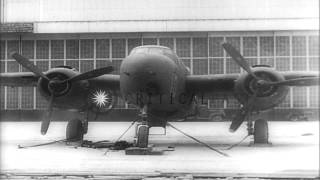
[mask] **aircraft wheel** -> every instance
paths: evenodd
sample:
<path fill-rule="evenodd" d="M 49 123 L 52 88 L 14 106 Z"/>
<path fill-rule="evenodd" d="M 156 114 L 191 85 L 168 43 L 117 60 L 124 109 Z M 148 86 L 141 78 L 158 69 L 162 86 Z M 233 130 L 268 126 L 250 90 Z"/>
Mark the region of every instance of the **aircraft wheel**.
<path fill-rule="evenodd" d="M 84 130 L 83 124 L 82 124 L 81 120 L 77 119 L 73 119 L 68 122 L 66 130 L 66 140 L 69 141 L 79 141 L 83 140 Z"/>
<path fill-rule="evenodd" d="M 268 144 L 268 136 L 269 138 L 268 129 L 268 122 L 265 120 L 263 119 L 259 119 L 255 121 L 254 126 L 254 143 L 264 144 Z"/>
<path fill-rule="evenodd" d="M 148 141 L 149 131 L 149 127 L 146 125 L 140 125 L 138 128 L 137 139 L 138 137 L 137 142 L 137 147 L 144 148 L 148 147 Z"/>

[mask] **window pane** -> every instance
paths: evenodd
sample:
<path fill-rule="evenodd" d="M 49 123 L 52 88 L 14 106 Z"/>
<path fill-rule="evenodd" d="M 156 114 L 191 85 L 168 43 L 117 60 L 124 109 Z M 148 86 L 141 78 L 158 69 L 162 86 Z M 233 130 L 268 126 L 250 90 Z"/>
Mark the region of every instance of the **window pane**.
<path fill-rule="evenodd" d="M 71 67 L 74 68 L 79 71 L 79 60 L 67 60 L 66 63 L 66 65 Z"/>
<path fill-rule="evenodd" d="M 100 68 L 105 67 L 111 64 L 111 61 L 107 60 L 96 60 L 96 68 Z"/>
<path fill-rule="evenodd" d="M 246 56 L 257 56 L 257 38 L 255 37 L 243 37 L 243 55 Z"/>
<path fill-rule="evenodd" d="M 319 87 L 315 86 L 311 87 L 310 88 L 310 105 L 311 107 L 315 107 L 318 108 L 319 106 Z"/>
<path fill-rule="evenodd" d="M 193 74 L 197 75 L 208 74 L 208 60 L 206 59 L 194 59 L 193 62 Z"/>
<path fill-rule="evenodd" d="M 207 40 L 209 39 L 205 38 L 193 38 L 193 57 L 207 57 L 208 55 L 208 44 Z"/>
<path fill-rule="evenodd" d="M 264 65 L 268 65 L 272 67 L 274 67 L 274 58 L 260 58 L 260 64 Z"/>
<path fill-rule="evenodd" d="M 273 56 L 274 54 L 274 38 L 272 37 L 260 37 L 260 56 Z"/>
<path fill-rule="evenodd" d="M 290 58 L 276 58 L 276 69 L 280 71 L 289 71 L 290 69 L 290 65 L 289 67 L 290 62 Z"/>
<path fill-rule="evenodd" d="M 124 58 L 125 56 L 125 39 L 113 39 L 112 42 L 112 58 Z"/>
<path fill-rule="evenodd" d="M 289 36 L 280 36 L 276 37 L 276 55 L 279 56 L 289 56 L 290 54 L 290 43 Z"/>
<path fill-rule="evenodd" d="M 51 60 L 51 68 L 54 68 L 55 67 L 64 65 L 64 61 L 62 60 Z"/>
<path fill-rule="evenodd" d="M 33 109 L 33 105 L 34 103 L 33 101 L 34 97 L 33 99 L 34 95 L 33 92 L 34 88 L 32 87 L 22 87 L 21 96 L 21 109 Z"/>
<path fill-rule="evenodd" d="M 122 60 L 114 60 L 112 61 L 112 65 L 114 68 L 114 72 L 113 70 L 112 74 L 116 74 L 119 75 L 120 73 L 120 67 Z"/>
<path fill-rule="evenodd" d="M 182 62 L 185 63 L 183 64 L 189 68 L 191 68 L 191 66 L 190 59 L 182 59 Z"/>
<path fill-rule="evenodd" d="M 143 38 L 143 45 L 157 45 L 157 39 L 155 38 Z"/>
<path fill-rule="evenodd" d="M 37 40 L 36 43 L 36 59 L 48 59 L 49 57 L 49 41 L 47 40 Z"/>
<path fill-rule="evenodd" d="M 224 100 L 220 99 L 210 99 L 210 102 L 209 107 L 212 109 L 219 109 L 224 108 Z"/>
<path fill-rule="evenodd" d="M 209 56 L 212 57 L 223 57 L 223 47 L 221 45 L 223 41 L 223 37 L 212 37 L 210 38 L 209 39 Z"/>
<path fill-rule="evenodd" d="M 42 96 L 40 95 L 39 91 L 36 91 L 36 108 L 39 109 L 47 109 L 48 105 L 48 101 Z"/>
<path fill-rule="evenodd" d="M 34 41 L 32 40 L 23 40 L 22 43 L 22 56 L 26 56 L 25 57 L 30 59 L 34 59 Z"/>
<path fill-rule="evenodd" d="M 136 38 L 134 39 L 128 39 L 128 53 L 130 53 L 132 49 L 138 46 L 141 46 L 142 45 L 141 40 L 142 39 Z"/>
<path fill-rule="evenodd" d="M 234 48 L 240 52 L 240 37 L 228 37 L 227 36 L 226 41 L 231 44 Z M 229 57 L 231 57 L 227 54 L 229 53 L 226 53 L 228 58 Z"/>
<path fill-rule="evenodd" d="M 173 38 L 160 38 L 159 42 L 161 46 L 165 46 L 168 47 L 173 50 L 174 48 L 174 43 Z"/>
<path fill-rule="evenodd" d="M 81 60 L 80 63 L 80 72 L 86 72 L 94 69 L 94 60 Z"/>
<path fill-rule="evenodd" d="M 239 65 L 234 62 L 235 61 L 230 58 L 227 58 L 226 61 L 226 73 L 240 73 L 240 69 Z"/>
<path fill-rule="evenodd" d="M 293 36 L 292 39 L 292 55 L 295 56 L 306 56 L 306 40 L 305 36 Z"/>
<path fill-rule="evenodd" d="M 293 70 L 307 70 L 307 65 L 306 58 L 304 57 L 293 57 L 292 62 L 293 60 L 293 67 L 292 65 Z"/>
<path fill-rule="evenodd" d="M 3 60 L 5 59 L 5 41 L 4 40 L 0 40 L 0 59 Z"/>
<path fill-rule="evenodd" d="M 0 71 L 1 73 L 5 72 L 5 66 L 6 62 L 4 61 L 0 61 Z"/>
<path fill-rule="evenodd" d="M 309 36 L 309 55 L 312 56 L 319 56 L 319 36 Z"/>
<path fill-rule="evenodd" d="M 306 87 L 293 87 L 293 107 L 307 107 L 307 91 Z"/>
<path fill-rule="evenodd" d="M 290 93 L 288 93 L 284 100 L 282 100 L 284 101 L 280 103 L 277 108 L 279 109 L 284 108 L 289 108 L 290 106 Z"/>
<path fill-rule="evenodd" d="M 90 39 L 84 39 L 80 40 L 80 54 L 81 52 L 80 57 L 83 58 L 92 58 L 94 57 L 93 53 L 94 55 L 94 40 Z"/>
<path fill-rule="evenodd" d="M 97 39 L 96 42 L 96 58 L 109 58 L 109 39 Z"/>
<path fill-rule="evenodd" d="M 18 87 L 7 87 L 7 109 L 18 109 Z"/>
<path fill-rule="evenodd" d="M 19 64 L 15 61 L 8 61 L 7 64 L 7 72 L 19 72 Z"/>
<path fill-rule="evenodd" d="M 209 61 L 209 66 L 210 72 L 208 73 L 213 74 L 223 74 L 223 58 L 211 58 Z"/>
<path fill-rule="evenodd" d="M 177 38 L 176 41 L 176 51 L 178 56 L 181 57 L 190 57 L 190 51 L 191 53 L 190 44 L 190 38 Z"/>
<path fill-rule="evenodd" d="M 62 40 L 52 40 L 51 43 L 51 59 L 64 59 L 64 41 Z"/>
<path fill-rule="evenodd" d="M 46 61 L 37 60 L 36 62 L 36 66 L 41 70 L 44 72 L 48 70 L 49 68 L 49 63 L 50 62 Z"/>
<path fill-rule="evenodd" d="M 18 52 L 19 52 L 19 41 L 15 40 L 8 40 L 7 43 L 7 58 L 9 59 L 13 59 L 10 55 L 10 53 L 15 52 L 13 51 Z"/>
<path fill-rule="evenodd" d="M 78 59 L 79 57 L 79 40 L 67 40 L 66 43 L 66 58 L 69 59 Z"/>
<path fill-rule="evenodd" d="M 246 60 L 250 66 L 253 66 L 258 64 L 257 58 L 246 58 Z"/>
<path fill-rule="evenodd" d="M 5 88 L 6 87 L 2 86 L 0 88 L 0 110 L 3 110 L 5 107 Z"/>
<path fill-rule="evenodd" d="M 309 58 L 309 69 L 313 71 L 319 71 L 319 64 L 320 58 L 318 57 L 313 57 Z"/>

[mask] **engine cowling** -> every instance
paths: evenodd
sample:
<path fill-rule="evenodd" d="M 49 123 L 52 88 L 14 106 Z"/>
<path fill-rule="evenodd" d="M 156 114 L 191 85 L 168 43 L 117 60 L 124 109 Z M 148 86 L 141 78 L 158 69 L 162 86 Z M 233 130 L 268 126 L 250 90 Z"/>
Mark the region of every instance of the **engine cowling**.
<path fill-rule="evenodd" d="M 244 73 L 236 80 L 235 85 L 235 96 L 242 104 L 246 104 L 250 98 L 255 97 L 254 102 L 253 111 L 259 111 L 269 109 L 276 106 L 283 101 L 288 93 L 289 89 L 287 86 L 282 86 L 270 85 L 263 87 L 260 86 L 258 90 L 258 81 L 253 77 L 247 73 Z M 271 81 L 276 82 L 286 80 L 280 73 L 269 67 L 253 67 L 252 70 L 257 77 L 262 79 L 266 81 Z"/>
<path fill-rule="evenodd" d="M 57 83 L 77 75 L 80 73 L 74 69 L 62 67 L 63 68 L 54 68 L 49 70 L 45 74 L 50 80 L 49 82 L 47 79 L 41 78 L 39 79 L 37 87 L 40 94 L 48 100 L 49 100 L 54 92 L 54 98 L 53 105 L 61 108 L 72 109 L 79 109 L 83 108 L 86 104 L 87 97 L 89 84 L 87 80 L 83 80 L 74 82 L 67 81 L 62 83 Z"/>

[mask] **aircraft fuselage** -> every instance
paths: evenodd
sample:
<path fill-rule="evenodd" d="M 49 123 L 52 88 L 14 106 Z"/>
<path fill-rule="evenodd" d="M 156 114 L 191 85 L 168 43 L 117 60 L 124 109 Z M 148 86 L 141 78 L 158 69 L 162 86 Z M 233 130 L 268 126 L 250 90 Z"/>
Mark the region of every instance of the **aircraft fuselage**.
<path fill-rule="evenodd" d="M 164 118 L 178 116 L 185 113 L 189 110 L 193 102 L 192 95 L 185 92 L 185 85 L 186 77 L 189 73 L 188 69 L 172 50 L 168 48 L 160 46 L 141 46 L 132 50 L 129 56 L 124 59 L 120 67 L 120 91 L 124 99 L 128 102 L 136 105 L 141 108 L 147 106 L 148 112 L 149 114 Z"/>

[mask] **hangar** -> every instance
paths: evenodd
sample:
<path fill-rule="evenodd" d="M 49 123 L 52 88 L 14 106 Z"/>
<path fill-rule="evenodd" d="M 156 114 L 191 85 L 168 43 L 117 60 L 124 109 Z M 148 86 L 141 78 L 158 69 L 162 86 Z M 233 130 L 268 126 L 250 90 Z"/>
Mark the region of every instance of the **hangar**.
<path fill-rule="evenodd" d="M 227 0 L 223 1 L 215 0 L 177 0 L 173 1 L 167 0 L 160 1 L 140 0 L 133 1 L 127 0 L 112 0 L 108 1 L 98 0 L 94 3 L 84 0 L 1 0 L 0 54 L 1 72 L 13 72 L 26 71 L 8 56 L 11 51 L 16 51 L 29 58 L 44 71 L 60 65 L 72 66 L 82 72 L 112 64 L 117 69 L 113 73 L 119 73 L 119 67 L 123 58 L 135 47 L 141 45 L 163 45 L 172 48 L 190 69 L 192 74 L 215 74 L 238 73 L 242 71 L 222 49 L 221 42 L 226 41 L 234 45 L 247 58 L 251 65 L 260 64 L 266 64 L 272 66 L 281 71 L 300 71 L 319 70 L 319 16 L 317 0 L 311 0 L 307 3 L 302 0 L 265 0 L 261 1 L 251 0 Z M 7 113 L 39 111 L 46 109 L 47 103 L 37 92 L 35 88 L 27 87 L 1 87 L 1 111 Z M 318 87 L 291 88 L 286 100 L 276 108 L 280 111 L 314 110 L 319 108 Z M 239 105 L 236 99 L 223 100 L 219 99 L 206 99 L 205 104 L 208 109 L 236 109 Z M 116 108 L 122 110 L 134 109 L 134 107 L 119 99 Z"/>

